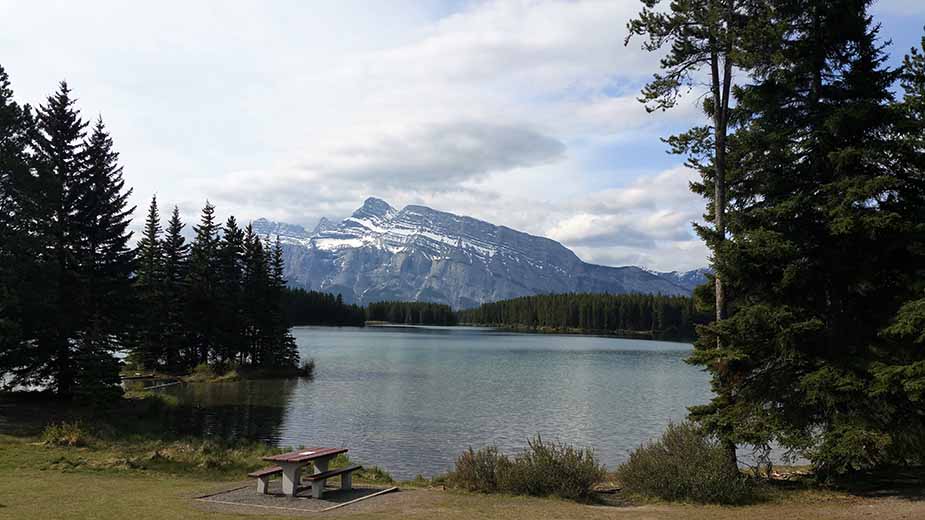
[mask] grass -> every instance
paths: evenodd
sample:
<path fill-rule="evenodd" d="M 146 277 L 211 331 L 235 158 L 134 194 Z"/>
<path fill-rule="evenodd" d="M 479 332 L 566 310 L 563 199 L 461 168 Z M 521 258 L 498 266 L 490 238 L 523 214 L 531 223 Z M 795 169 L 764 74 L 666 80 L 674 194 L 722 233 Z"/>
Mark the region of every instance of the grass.
<path fill-rule="evenodd" d="M 190 498 L 229 487 L 241 477 L 223 469 L 192 467 L 180 471 L 157 464 L 146 464 L 140 467 L 118 461 L 125 453 L 109 446 L 76 448 L 49 447 L 18 437 L 0 436 L 0 518 L 92 519 L 111 520 L 130 518 L 137 520 L 171 518 L 224 520 L 245 518 L 237 514 L 207 511 L 203 505 Z M 436 518 L 465 519 L 496 518 L 512 520 L 543 518 L 575 518 L 632 520 L 653 519 L 729 520 L 744 518 L 785 518 L 789 520 L 825 518 L 920 518 L 925 511 L 925 502 L 910 500 L 865 498 L 838 492 L 795 489 L 781 492 L 779 498 L 761 505 L 741 507 L 671 505 L 656 503 L 618 507 L 589 506 L 563 500 L 423 490 L 408 491 L 376 499 L 373 509 L 347 508 L 337 514 L 359 519 L 409 518 L 414 519 Z M 276 519 L 285 517 L 269 514 L 261 518 Z"/>

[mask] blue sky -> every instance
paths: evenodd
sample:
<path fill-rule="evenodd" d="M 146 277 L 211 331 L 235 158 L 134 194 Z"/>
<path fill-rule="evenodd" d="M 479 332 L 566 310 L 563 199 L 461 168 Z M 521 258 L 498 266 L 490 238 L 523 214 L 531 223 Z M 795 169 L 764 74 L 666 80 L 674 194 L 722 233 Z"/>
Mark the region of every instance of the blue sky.
<path fill-rule="evenodd" d="M 638 11 L 638 1 L 369 1 L 67 2 L 0 0 L 0 59 L 20 100 L 40 104 L 62 78 L 68 80 L 87 118 L 101 114 L 112 132 L 138 205 L 137 222 L 153 193 L 165 208 L 176 204 L 190 220 L 208 197 L 223 215 L 235 214 L 242 220 L 264 217 L 311 226 L 322 216 L 343 218 L 370 196 L 378 196 L 399 207 L 413 202 L 472 216 L 562 241 L 587 261 L 613 265 L 637 264 L 664 270 L 692 268 L 706 264 L 707 251 L 691 232 L 690 222 L 699 218 L 703 203 L 686 190 L 690 175 L 678 157 L 668 156 L 659 138 L 700 120 L 692 97 L 671 112 L 649 115 L 636 100 L 639 88 L 657 67 L 657 57 L 623 44 L 626 20 Z M 895 62 L 920 39 L 925 21 L 925 1 L 884 0 L 873 7 Z"/>

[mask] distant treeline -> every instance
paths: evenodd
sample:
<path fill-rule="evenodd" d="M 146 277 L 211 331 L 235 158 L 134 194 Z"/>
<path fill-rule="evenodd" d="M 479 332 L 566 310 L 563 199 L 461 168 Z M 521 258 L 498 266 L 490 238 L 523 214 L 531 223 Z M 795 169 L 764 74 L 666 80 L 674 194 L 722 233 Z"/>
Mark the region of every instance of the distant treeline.
<path fill-rule="evenodd" d="M 344 303 L 342 296 L 328 293 L 289 288 L 284 295 L 284 303 L 285 313 L 290 324 L 295 326 L 306 325 L 363 326 L 366 319 L 365 309 L 356 305 Z"/>
<path fill-rule="evenodd" d="M 458 321 L 456 313 L 448 305 L 426 302 L 384 301 L 369 304 L 366 310 L 367 319 L 371 321 L 384 321 L 394 323 L 425 325 L 441 325 L 445 326 L 456 325 Z"/>
<path fill-rule="evenodd" d="M 408 302 L 396 301 L 371 303 L 366 308 L 353 304 L 346 304 L 341 295 L 301 289 L 288 288 L 284 296 L 284 311 L 289 324 L 294 326 L 307 325 L 348 326 L 364 326 L 365 321 L 378 321 L 412 325 L 457 325 L 457 314 L 447 305 L 427 302 Z"/>
<path fill-rule="evenodd" d="M 694 308 L 693 300 L 688 297 L 639 294 L 571 294 L 561 294 L 530 296 L 484 304 L 477 308 L 459 311 L 457 315 L 460 323 L 533 330 L 595 332 L 629 336 L 640 336 L 667 339 L 691 339 L 695 337 L 695 323 L 706 320 L 706 316 L 699 316 Z"/>
<path fill-rule="evenodd" d="M 388 301 L 371 303 L 365 308 L 344 302 L 342 296 L 301 289 L 287 289 L 284 300 L 285 313 L 291 325 L 363 326 L 365 321 L 377 321 L 401 324 L 450 326 L 462 323 L 516 329 L 544 331 L 599 333 L 661 339 L 693 339 L 695 335 L 695 324 L 706 322 L 708 317 L 699 315 L 694 309 L 693 301 L 690 297 L 637 294 L 614 295 L 593 293 L 544 295 L 524 297 L 484 304 L 478 308 L 454 311 L 449 305 L 427 302 Z"/>

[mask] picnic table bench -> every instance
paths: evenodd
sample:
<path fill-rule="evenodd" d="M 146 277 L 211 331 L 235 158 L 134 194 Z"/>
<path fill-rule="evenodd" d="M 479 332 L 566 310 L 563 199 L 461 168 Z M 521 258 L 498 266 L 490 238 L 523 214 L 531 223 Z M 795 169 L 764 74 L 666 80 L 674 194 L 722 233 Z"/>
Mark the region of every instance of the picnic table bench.
<path fill-rule="evenodd" d="M 325 481 L 329 478 L 341 475 L 341 489 L 347 490 L 352 489 L 352 473 L 362 467 L 357 465 L 329 470 L 328 467 L 331 460 L 338 455 L 347 452 L 347 448 L 309 448 L 301 450 L 262 458 L 277 465 L 252 472 L 248 476 L 257 479 L 257 492 L 264 494 L 268 492 L 268 485 L 270 478 L 278 474 L 282 474 L 282 490 L 285 495 L 294 496 L 299 490 L 302 468 L 309 464 L 313 465 L 313 473 L 305 477 L 311 484 L 312 496 L 319 499 L 323 496 Z"/>

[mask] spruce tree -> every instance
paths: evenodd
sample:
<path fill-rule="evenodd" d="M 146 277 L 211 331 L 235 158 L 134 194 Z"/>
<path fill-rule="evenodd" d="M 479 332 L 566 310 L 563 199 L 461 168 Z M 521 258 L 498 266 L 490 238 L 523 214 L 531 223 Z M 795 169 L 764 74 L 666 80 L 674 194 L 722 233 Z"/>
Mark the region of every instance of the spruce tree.
<path fill-rule="evenodd" d="M 245 344 L 244 349 L 244 356 L 253 366 L 264 366 L 267 360 L 267 336 L 266 332 L 268 299 L 267 298 L 268 274 L 266 257 L 261 240 L 254 232 L 252 227 L 249 223 L 245 229 L 243 245 L 244 249 L 244 266 L 242 283 L 243 315 Z"/>
<path fill-rule="evenodd" d="M 284 306 L 286 287 L 286 281 L 284 275 L 284 263 L 282 245 L 277 234 L 268 265 L 268 288 L 270 295 L 269 309 L 273 340 L 275 346 L 274 359 L 274 365 L 278 367 L 296 367 L 299 362 L 299 355 L 296 342 L 290 331 L 290 324 L 286 316 Z"/>
<path fill-rule="evenodd" d="M 35 349 L 22 339 L 29 335 L 24 323 L 32 314 L 32 291 L 29 286 L 38 274 L 36 256 L 38 245 L 34 239 L 34 234 L 27 216 L 30 200 L 24 199 L 31 177 L 29 168 L 31 159 L 28 149 L 33 122 L 30 106 L 21 106 L 14 101 L 9 79 L 4 69 L 0 65 L 0 378 L 5 377 L 7 384 L 12 385 L 29 382 L 36 354 Z"/>
<path fill-rule="evenodd" d="M 49 387 L 62 396 L 69 397 L 74 394 L 78 376 L 75 345 L 81 327 L 87 319 L 80 265 L 83 242 L 81 235 L 81 223 L 75 220 L 88 183 L 81 178 L 86 164 L 84 141 L 87 123 L 82 120 L 68 85 L 62 81 L 58 89 L 37 112 L 37 130 L 31 144 L 35 152 L 34 175 L 27 197 L 30 201 L 29 214 L 23 216 L 30 221 L 41 244 L 36 256 L 43 276 L 31 287 L 38 303 L 32 314 L 36 320 L 30 326 L 35 344 L 35 363 L 32 372 L 34 380 L 48 381 Z"/>
<path fill-rule="evenodd" d="M 218 355 L 223 363 L 230 363 L 235 361 L 243 350 L 241 326 L 242 304 L 241 299 L 243 270 L 244 244 L 244 232 L 240 229 L 234 216 L 230 216 L 226 221 L 218 247 L 219 274 L 219 285 L 220 297 L 216 304 L 221 320 L 219 347 Z"/>
<path fill-rule="evenodd" d="M 190 247 L 182 233 L 184 226 L 180 217 L 179 209 L 175 206 L 170 217 L 162 244 L 163 271 L 162 276 L 163 286 L 161 296 L 165 307 L 162 339 L 163 343 L 163 355 L 165 366 L 171 372 L 192 368 L 194 364 L 186 347 L 190 335 L 186 326 L 187 296 L 188 292 Z"/>
<path fill-rule="evenodd" d="M 722 248 L 727 235 L 726 213 L 728 202 L 728 141 L 733 119 L 732 89 L 736 69 L 742 70 L 748 67 L 747 51 L 749 35 L 760 29 L 766 15 L 757 7 L 760 3 L 737 0 L 691 0 L 670 2 L 667 9 L 659 9 L 660 0 L 642 0 L 644 7 L 638 17 L 628 23 L 627 44 L 634 35 L 647 37 L 642 47 L 649 52 L 668 48 L 660 63 L 661 71 L 643 88 L 641 100 L 649 111 L 666 110 L 676 106 L 683 91 L 690 92 L 704 70 L 709 90 L 702 107 L 710 122 L 667 139 L 673 152 L 688 155 L 687 166 L 701 173 L 702 182 L 692 184 L 692 189 L 707 199 L 706 221 L 713 227 L 697 226 L 698 233 L 713 250 Z M 713 265 L 714 309 L 717 321 L 726 318 L 728 305 L 723 273 L 719 266 Z M 735 445 L 731 433 L 718 432 L 726 448 L 730 465 L 737 465 Z M 714 390 L 727 402 L 734 398 L 722 384 L 714 384 Z"/>
<path fill-rule="evenodd" d="M 923 198 L 921 160 L 905 146 L 913 125 L 896 105 L 891 88 L 899 74 L 884 65 L 884 55 L 867 12 L 868 2 L 844 1 L 823 2 L 769 2 L 773 15 L 766 32 L 776 37 L 758 40 L 752 62 L 753 82 L 736 91 L 739 126 L 730 149 L 736 184 L 728 218 L 730 237 L 721 247 L 713 246 L 714 262 L 733 296 L 729 318 L 704 327 L 692 360 L 710 369 L 718 393 L 711 406 L 694 410 L 708 428 L 743 443 L 766 447 L 774 442 L 808 456 L 823 476 L 890 463 L 924 461 L 922 406 L 902 390 L 902 380 L 889 378 L 882 368 L 922 356 L 904 330 L 903 304 L 921 296 Z"/>
<path fill-rule="evenodd" d="M 118 363 L 112 354 L 125 344 L 132 316 L 133 306 L 131 275 L 134 269 L 134 253 L 128 244 L 132 234 L 129 227 L 134 209 L 127 204 L 133 190 L 126 187 L 112 140 L 99 118 L 85 147 L 85 164 L 80 176 L 82 196 L 78 199 L 73 219 L 80 242 L 76 249 L 83 307 L 87 322 L 80 324 L 77 346 L 77 389 L 82 396 L 95 399 L 121 392 Z"/>
<path fill-rule="evenodd" d="M 164 292 L 165 284 L 164 268 L 165 261 L 161 236 L 162 230 L 156 196 L 152 196 L 148 211 L 142 236 L 137 245 L 137 266 L 135 278 L 135 285 L 139 308 L 136 328 L 138 332 L 136 352 L 136 356 L 146 369 L 159 369 L 163 356 L 165 317 L 167 304 Z"/>
<path fill-rule="evenodd" d="M 202 210 L 199 224 L 194 228 L 196 235 L 191 247 L 188 272 L 188 283 L 186 299 L 187 315 L 186 319 L 190 351 L 187 356 L 194 364 L 207 363 L 218 345 L 221 324 L 221 314 L 216 305 L 220 297 L 219 278 L 219 261 L 218 250 L 219 246 L 218 227 L 215 221 L 215 207 L 207 201 Z"/>

